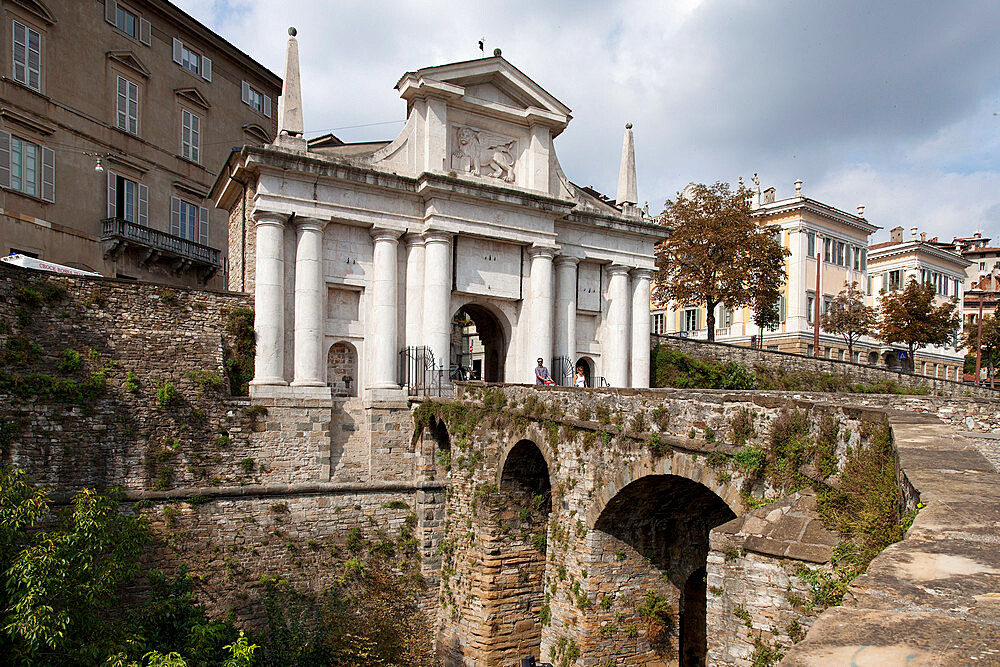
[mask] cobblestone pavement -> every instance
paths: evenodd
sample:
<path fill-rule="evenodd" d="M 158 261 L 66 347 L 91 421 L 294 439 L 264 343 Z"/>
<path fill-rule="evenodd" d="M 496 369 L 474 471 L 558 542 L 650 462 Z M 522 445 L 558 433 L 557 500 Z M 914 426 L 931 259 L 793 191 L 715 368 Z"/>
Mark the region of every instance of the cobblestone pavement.
<path fill-rule="evenodd" d="M 993 466 L 1000 473 L 1000 434 L 994 434 L 965 432 L 960 434 L 968 439 Z"/>

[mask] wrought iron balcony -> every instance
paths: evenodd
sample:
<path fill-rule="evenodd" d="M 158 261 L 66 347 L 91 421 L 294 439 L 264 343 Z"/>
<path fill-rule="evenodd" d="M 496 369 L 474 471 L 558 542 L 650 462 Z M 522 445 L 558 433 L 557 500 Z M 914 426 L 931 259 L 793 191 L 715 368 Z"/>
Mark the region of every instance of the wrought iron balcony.
<path fill-rule="evenodd" d="M 104 248 L 104 257 L 116 258 L 128 249 L 133 248 L 141 252 L 140 265 L 147 265 L 155 261 L 170 262 L 175 273 L 179 274 L 188 269 L 199 271 L 199 277 L 204 283 L 222 267 L 220 250 L 209 247 L 165 232 L 117 217 L 102 220 L 101 243 Z"/>

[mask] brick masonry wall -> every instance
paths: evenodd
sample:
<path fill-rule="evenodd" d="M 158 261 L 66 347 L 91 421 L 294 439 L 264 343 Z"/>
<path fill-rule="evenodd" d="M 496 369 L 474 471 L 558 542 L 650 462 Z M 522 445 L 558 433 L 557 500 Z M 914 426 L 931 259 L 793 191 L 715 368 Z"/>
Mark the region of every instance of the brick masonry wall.
<path fill-rule="evenodd" d="M 885 368 L 831 359 L 825 359 L 784 352 L 761 350 L 722 343 L 653 335 L 650 340 L 652 345 L 660 344 L 701 360 L 717 362 L 734 362 L 752 369 L 756 364 L 771 369 L 780 369 L 786 372 L 813 372 L 847 376 L 855 383 L 894 381 L 905 387 L 926 389 L 929 394 L 947 396 L 975 396 L 998 399 L 1000 392 L 959 382 L 889 370 Z"/>

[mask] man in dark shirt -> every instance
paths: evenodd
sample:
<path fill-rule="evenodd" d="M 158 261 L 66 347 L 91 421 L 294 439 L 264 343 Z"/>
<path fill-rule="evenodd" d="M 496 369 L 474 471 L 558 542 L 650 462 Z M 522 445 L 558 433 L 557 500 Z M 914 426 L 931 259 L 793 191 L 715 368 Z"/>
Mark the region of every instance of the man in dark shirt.
<path fill-rule="evenodd" d="M 551 383 L 551 378 L 548 369 L 544 366 L 542 358 L 537 358 L 537 365 L 535 369 L 536 381 L 536 385 L 541 385 L 546 384 L 546 379 Z"/>

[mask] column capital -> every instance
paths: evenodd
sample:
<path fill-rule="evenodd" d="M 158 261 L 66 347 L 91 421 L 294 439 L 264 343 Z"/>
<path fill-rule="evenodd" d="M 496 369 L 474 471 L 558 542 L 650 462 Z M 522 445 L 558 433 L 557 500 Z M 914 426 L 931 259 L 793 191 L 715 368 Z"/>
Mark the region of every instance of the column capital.
<path fill-rule="evenodd" d="M 527 248 L 528 255 L 533 258 L 537 256 L 546 257 L 550 260 L 555 257 L 556 249 L 548 246 L 532 245 Z"/>
<path fill-rule="evenodd" d="M 578 265 L 581 260 L 580 258 L 568 255 L 556 255 L 554 262 L 556 266 L 568 265 L 572 265 L 574 266 Z"/>
<path fill-rule="evenodd" d="M 607 265 L 606 270 L 609 275 L 617 275 L 622 274 L 627 275 L 630 270 L 630 267 L 618 264 L 614 264 Z"/>
<path fill-rule="evenodd" d="M 407 247 L 425 245 L 426 239 L 421 234 L 413 232 L 407 232 L 401 237 Z"/>
<path fill-rule="evenodd" d="M 427 230 L 422 234 L 425 243 L 450 243 L 454 235 L 452 233 L 441 230 Z"/>
<path fill-rule="evenodd" d="M 397 241 L 402 234 L 402 230 L 382 227 L 373 227 L 370 231 L 371 237 L 376 241 Z"/>
<path fill-rule="evenodd" d="M 322 231 L 330 221 L 325 219 L 303 216 L 295 216 L 292 220 L 293 225 L 299 230 L 309 230 Z"/>
<path fill-rule="evenodd" d="M 655 269 L 643 268 L 633 268 L 630 272 L 633 278 L 638 279 L 647 279 L 651 280 L 655 273 Z"/>
<path fill-rule="evenodd" d="M 255 209 L 251 214 L 256 226 L 271 225 L 283 227 L 289 218 L 287 214 L 259 209 Z"/>

